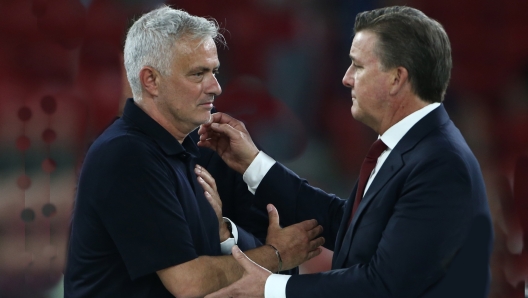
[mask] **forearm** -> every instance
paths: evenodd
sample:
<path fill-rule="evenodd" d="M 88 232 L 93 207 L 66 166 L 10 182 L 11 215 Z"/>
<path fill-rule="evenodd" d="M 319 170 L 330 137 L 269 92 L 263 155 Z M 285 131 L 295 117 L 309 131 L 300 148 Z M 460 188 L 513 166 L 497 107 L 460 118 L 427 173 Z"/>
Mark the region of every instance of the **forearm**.
<path fill-rule="evenodd" d="M 157 272 L 167 290 L 177 297 L 201 297 L 225 287 L 231 284 L 241 278 L 244 270 L 230 254 L 229 256 L 201 256 L 191 261 L 172 267 Z M 266 245 L 255 249 L 250 250 L 246 252 L 247 256 L 261 266 L 273 272 L 278 271 L 278 261 L 274 249 Z"/>
<path fill-rule="evenodd" d="M 162 270 L 158 271 L 159 276 L 164 285 L 170 293 L 177 297 L 200 297 L 229 285 L 238 279 L 242 276 L 243 271 L 239 266 L 232 256 L 202 256 L 185 263 Z"/>
<path fill-rule="evenodd" d="M 247 257 L 262 267 L 267 269 L 272 272 L 276 272 L 279 270 L 279 263 L 278 258 L 275 252 L 275 249 L 268 245 L 264 245 L 262 246 L 245 252 Z M 280 268 L 282 270 L 287 270 L 292 268 Z M 297 266 L 291 267 L 293 268 Z"/>

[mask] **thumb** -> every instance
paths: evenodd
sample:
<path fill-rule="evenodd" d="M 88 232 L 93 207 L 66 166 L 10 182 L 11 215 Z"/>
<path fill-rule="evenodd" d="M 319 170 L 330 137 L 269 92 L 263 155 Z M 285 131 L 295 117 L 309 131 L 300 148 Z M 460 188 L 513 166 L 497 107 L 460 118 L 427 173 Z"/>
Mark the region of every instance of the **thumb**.
<path fill-rule="evenodd" d="M 244 269 L 244 270 L 248 273 L 252 272 L 256 265 L 256 263 L 255 263 L 251 260 L 241 251 L 237 245 L 232 246 L 232 254 L 235 259 Z"/>
<path fill-rule="evenodd" d="M 231 297 L 233 296 L 232 292 L 234 292 L 234 285 L 236 284 L 233 284 L 228 287 L 223 288 L 213 293 L 207 295 L 203 298 L 218 298 Z"/>
<path fill-rule="evenodd" d="M 279 229 L 280 229 L 279 221 L 279 217 L 277 209 L 275 208 L 273 204 L 268 204 L 267 207 L 268 214 L 269 220 L 269 224 L 268 229 L 272 228 Z"/>

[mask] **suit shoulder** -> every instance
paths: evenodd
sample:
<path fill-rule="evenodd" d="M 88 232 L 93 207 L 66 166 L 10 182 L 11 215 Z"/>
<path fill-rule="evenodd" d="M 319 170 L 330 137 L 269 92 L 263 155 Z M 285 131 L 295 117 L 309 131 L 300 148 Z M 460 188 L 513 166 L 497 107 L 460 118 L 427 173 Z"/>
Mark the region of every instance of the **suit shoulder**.
<path fill-rule="evenodd" d="M 443 160 L 451 160 L 466 163 L 478 163 L 472 151 L 466 142 L 464 138 L 456 126 L 450 121 L 449 122 L 432 131 L 417 143 L 416 149 L 424 155 L 428 156 L 431 158 Z"/>

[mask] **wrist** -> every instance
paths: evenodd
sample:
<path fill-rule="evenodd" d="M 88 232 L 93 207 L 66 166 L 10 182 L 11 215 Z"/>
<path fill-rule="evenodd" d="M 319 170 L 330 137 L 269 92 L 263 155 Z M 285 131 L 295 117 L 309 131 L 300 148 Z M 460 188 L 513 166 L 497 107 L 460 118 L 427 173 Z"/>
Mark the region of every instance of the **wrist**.
<path fill-rule="evenodd" d="M 261 151 L 256 148 L 255 148 L 256 150 L 248 155 L 248 158 L 246 158 L 245 162 L 242 163 L 242 167 L 240 171 L 241 174 L 245 173 L 246 171 L 253 162 L 259 153 Z"/>
<path fill-rule="evenodd" d="M 231 225 L 229 221 L 224 221 L 220 223 L 220 241 L 222 242 L 228 239 L 229 238 L 233 238 L 233 236 L 231 230 Z"/>
<path fill-rule="evenodd" d="M 279 251 L 274 245 L 268 244 L 266 245 L 270 246 L 273 249 L 277 258 L 277 272 L 278 274 L 281 270 L 282 271 L 283 264 L 281 256 Z"/>

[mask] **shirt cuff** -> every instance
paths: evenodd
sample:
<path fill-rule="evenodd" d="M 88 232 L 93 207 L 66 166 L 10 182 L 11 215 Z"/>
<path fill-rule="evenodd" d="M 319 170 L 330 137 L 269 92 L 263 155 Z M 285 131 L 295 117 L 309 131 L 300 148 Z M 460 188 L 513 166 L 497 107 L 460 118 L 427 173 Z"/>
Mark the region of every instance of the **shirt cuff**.
<path fill-rule="evenodd" d="M 265 285 L 265 293 L 264 297 L 267 298 L 286 298 L 286 285 L 291 275 L 287 275 L 271 274 L 267 279 Z"/>
<path fill-rule="evenodd" d="M 224 241 L 220 243 L 222 255 L 230 255 L 232 247 L 238 243 L 238 231 L 236 225 L 229 219 L 225 217 L 223 217 L 224 222 L 230 221 L 231 225 L 231 233 L 233 236 L 233 238 L 229 238 Z"/>
<path fill-rule="evenodd" d="M 256 190 L 264 177 L 270 169 L 276 162 L 273 158 L 269 157 L 268 155 L 261 151 L 260 151 L 253 161 L 246 170 L 243 175 L 243 180 L 248 186 L 248 190 L 253 194 L 255 194 Z"/>

